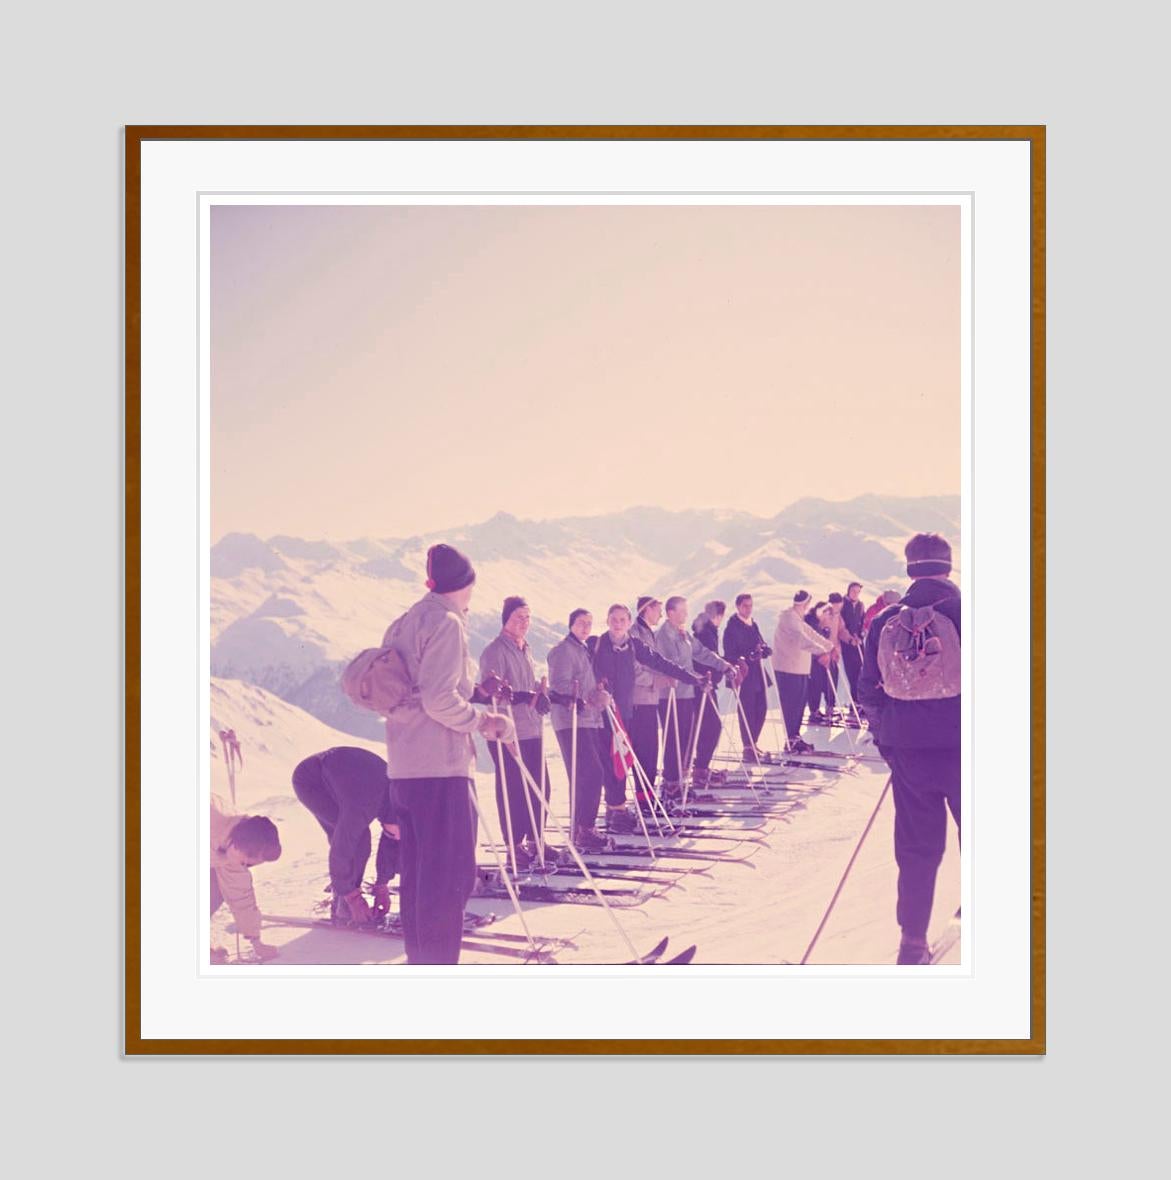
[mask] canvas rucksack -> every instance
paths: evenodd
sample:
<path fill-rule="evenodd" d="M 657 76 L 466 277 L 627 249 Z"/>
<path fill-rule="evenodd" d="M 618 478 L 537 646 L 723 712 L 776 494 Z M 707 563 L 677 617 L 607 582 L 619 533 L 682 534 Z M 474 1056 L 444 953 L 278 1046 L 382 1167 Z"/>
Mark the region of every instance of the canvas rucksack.
<path fill-rule="evenodd" d="M 959 634 L 952 620 L 931 606 L 915 607 L 904 605 L 885 624 L 880 635 L 877 661 L 883 689 L 887 697 L 897 700 L 933 700 L 958 697 L 961 691 L 961 647 Z"/>
<path fill-rule="evenodd" d="M 412 688 L 411 678 L 403 658 L 390 644 L 392 628 L 388 629 L 380 648 L 365 649 L 356 656 L 343 671 L 340 684 L 343 692 L 356 705 L 385 717 L 404 703 L 411 694 Z"/>

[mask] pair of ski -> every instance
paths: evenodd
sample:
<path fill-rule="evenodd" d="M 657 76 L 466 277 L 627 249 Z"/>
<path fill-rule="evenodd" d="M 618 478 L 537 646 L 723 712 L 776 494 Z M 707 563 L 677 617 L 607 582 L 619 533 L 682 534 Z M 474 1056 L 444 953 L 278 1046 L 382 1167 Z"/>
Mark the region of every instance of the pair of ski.
<path fill-rule="evenodd" d="M 538 948 L 535 953 L 526 935 L 500 932 L 477 931 L 474 938 L 462 938 L 460 949 L 539 963 L 557 964 L 546 947 L 569 948 L 576 946 L 571 940 L 547 937 L 534 939 Z M 303 919 L 298 917 L 265 914 L 264 919 L 267 924 L 313 929 L 317 928 L 341 931 L 386 939 L 390 938 L 401 941 L 401 933 L 395 933 L 384 924 L 337 926 L 326 919 Z M 665 936 L 650 952 L 620 965 L 684 965 L 691 962 L 698 950 L 694 944 L 663 963 L 659 963 L 669 944 L 669 936 Z"/>

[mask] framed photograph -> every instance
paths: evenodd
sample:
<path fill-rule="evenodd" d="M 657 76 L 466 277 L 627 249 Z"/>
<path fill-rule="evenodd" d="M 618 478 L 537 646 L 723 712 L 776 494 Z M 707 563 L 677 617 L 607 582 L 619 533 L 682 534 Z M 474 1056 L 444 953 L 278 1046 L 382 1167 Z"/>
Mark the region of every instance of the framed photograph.
<path fill-rule="evenodd" d="M 1044 1052 L 1044 130 L 1038 127 L 330 127 L 133 127 L 126 129 L 126 1053 L 131 1054 L 903 1054 Z"/>

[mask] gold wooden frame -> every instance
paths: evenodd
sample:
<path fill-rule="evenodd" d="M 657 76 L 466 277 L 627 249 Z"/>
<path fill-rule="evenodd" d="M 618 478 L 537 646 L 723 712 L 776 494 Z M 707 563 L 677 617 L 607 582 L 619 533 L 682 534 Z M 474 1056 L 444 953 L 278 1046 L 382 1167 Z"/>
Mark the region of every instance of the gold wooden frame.
<path fill-rule="evenodd" d="M 660 1054 L 698 1055 L 807 1054 L 1039 1054 L 1045 1051 L 1045 144 L 1044 126 L 445 126 L 192 126 L 129 126 L 125 133 L 125 465 L 126 787 L 125 816 L 125 1051 L 128 1055 L 247 1054 L 339 1055 Z M 1027 141 L 1030 145 L 1031 253 L 1031 719 L 1031 1030 L 1027 1039 L 865 1039 L 621 1039 L 468 1040 L 306 1039 L 144 1039 L 141 1034 L 141 764 L 140 760 L 141 546 L 141 271 L 141 144 L 150 140 L 658 140 Z"/>

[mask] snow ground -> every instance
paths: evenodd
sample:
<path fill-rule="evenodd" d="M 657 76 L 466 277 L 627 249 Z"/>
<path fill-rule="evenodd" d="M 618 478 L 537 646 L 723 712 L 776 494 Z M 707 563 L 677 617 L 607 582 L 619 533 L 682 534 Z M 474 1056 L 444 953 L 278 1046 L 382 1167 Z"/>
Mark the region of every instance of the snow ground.
<path fill-rule="evenodd" d="M 666 893 L 615 914 L 639 951 L 669 934 L 673 953 L 695 942 L 697 964 L 774 964 L 799 963 L 886 782 L 886 766 L 879 761 L 857 762 L 855 773 L 790 769 L 791 787 L 760 829 L 745 833 L 753 842 L 720 844 L 749 858 L 741 862 L 665 861 L 669 866 L 706 871 L 678 874 Z M 212 791 L 227 801 L 231 792 L 217 732 L 232 727 L 241 741 L 245 766 L 236 772 L 236 810 L 270 815 L 278 825 L 284 850 L 281 860 L 252 872 L 263 913 L 320 918 L 328 876 L 326 839 L 316 821 L 291 793 L 290 774 L 300 758 L 334 745 L 357 745 L 385 754 L 380 745 L 343 735 L 269 693 L 240 681 L 212 679 Z M 893 805 L 888 793 L 831 916 L 809 960 L 811 964 L 893 965 L 899 934 L 894 918 L 897 873 L 893 857 Z M 575 946 L 554 952 L 562 963 L 616 962 L 630 958 L 629 949 L 604 910 L 593 904 L 524 902 L 521 909 L 534 936 L 572 938 Z M 265 925 L 264 940 L 281 949 L 275 964 L 405 964 L 401 941 L 342 930 Z M 959 850 L 951 827 L 948 850 L 939 873 L 931 934 L 936 937 L 960 902 Z M 822 749 L 848 751 L 854 742 L 875 757 L 868 735 L 849 730 L 809 727 L 804 736 Z M 489 931 L 521 934 L 524 928 L 507 899 L 472 898 L 469 909 L 500 915 Z M 546 734 L 555 814 L 567 812 L 567 781 L 551 731 Z M 482 816 L 493 840 L 498 839 L 491 773 L 479 773 L 477 779 Z M 212 942 L 237 950 L 226 906 L 212 920 Z M 461 963 L 517 965 L 515 960 L 465 950 Z M 727 716 L 719 753 L 728 754 L 738 742 L 732 718 Z M 764 747 L 777 748 L 778 729 L 773 709 L 761 738 Z M 493 853 L 481 846 L 480 863 L 491 863 Z M 959 963 L 958 945 L 942 961 Z"/>

